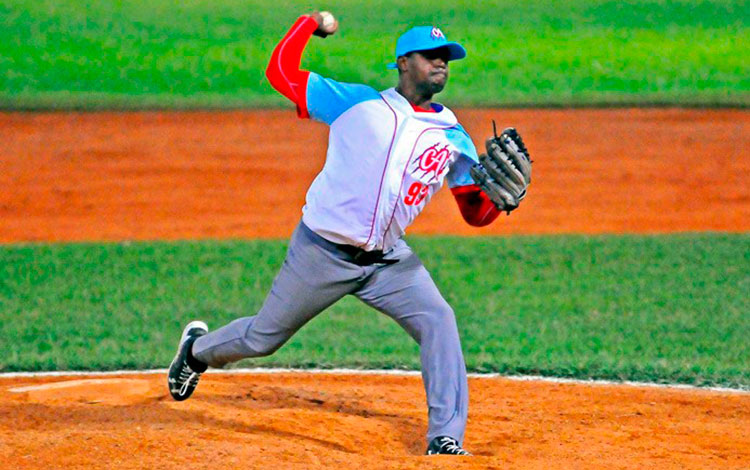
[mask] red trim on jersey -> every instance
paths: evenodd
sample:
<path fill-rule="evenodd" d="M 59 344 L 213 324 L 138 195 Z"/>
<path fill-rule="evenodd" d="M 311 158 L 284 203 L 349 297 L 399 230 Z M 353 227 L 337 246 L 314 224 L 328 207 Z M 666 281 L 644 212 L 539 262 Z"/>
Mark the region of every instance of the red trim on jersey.
<path fill-rule="evenodd" d="M 434 113 L 438 112 L 430 106 L 430 109 L 426 109 L 418 106 L 410 102 L 411 107 L 412 107 L 415 112 Z"/>
<path fill-rule="evenodd" d="M 377 196 L 371 225 L 371 229 L 367 239 L 364 245 L 367 245 L 370 241 L 374 232 L 374 228 L 377 220 L 377 214 L 384 181 L 388 165 L 396 135 L 396 132 L 398 128 L 398 117 L 395 111 L 385 98 L 381 94 L 381 98 L 391 111 L 394 117 L 394 125 L 392 137 L 384 165 Z M 384 237 L 387 230 L 383 234 Z M 400 198 L 400 191 L 399 196 Z"/>
<path fill-rule="evenodd" d="M 309 72 L 300 69 L 302 53 L 313 32 L 318 28 L 318 24 L 312 17 L 305 15 L 298 18 L 294 24 L 274 49 L 266 71 L 266 76 L 273 87 L 280 93 L 297 105 L 297 113 L 300 118 L 308 118 L 306 91 Z"/>
<path fill-rule="evenodd" d="M 494 221 L 501 213 L 485 193 L 476 185 L 468 185 L 452 188 L 450 189 L 456 200 L 464 220 L 471 225 L 479 227 L 488 225 Z"/>

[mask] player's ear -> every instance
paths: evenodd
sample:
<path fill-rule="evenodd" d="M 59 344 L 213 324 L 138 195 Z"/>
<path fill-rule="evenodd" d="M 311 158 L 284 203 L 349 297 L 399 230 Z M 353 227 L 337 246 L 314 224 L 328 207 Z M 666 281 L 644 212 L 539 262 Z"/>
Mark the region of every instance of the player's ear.
<path fill-rule="evenodd" d="M 396 62 L 398 67 L 399 73 L 401 73 L 405 72 L 408 68 L 408 58 L 405 56 L 401 56 L 397 58 L 397 62 Z"/>

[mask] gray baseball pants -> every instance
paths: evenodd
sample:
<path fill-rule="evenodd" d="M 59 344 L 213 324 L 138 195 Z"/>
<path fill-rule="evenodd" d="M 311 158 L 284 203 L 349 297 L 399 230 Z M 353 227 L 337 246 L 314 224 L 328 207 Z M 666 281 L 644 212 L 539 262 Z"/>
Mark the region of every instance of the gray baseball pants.
<path fill-rule="evenodd" d="M 245 358 L 267 356 L 276 351 L 304 324 L 347 294 L 353 294 L 364 302 L 394 319 L 420 346 L 421 367 L 429 413 L 428 442 L 435 437 L 447 435 L 463 442 L 468 410 L 468 387 L 465 367 L 454 313 L 442 296 L 422 263 L 402 239 L 385 255 L 385 259 L 398 259 L 397 264 L 361 266 L 353 263 L 351 256 L 301 223 L 292 236 L 286 258 L 261 309 L 255 316 L 240 318 L 196 340 L 192 349 L 194 357 L 212 367 L 218 367 Z"/>

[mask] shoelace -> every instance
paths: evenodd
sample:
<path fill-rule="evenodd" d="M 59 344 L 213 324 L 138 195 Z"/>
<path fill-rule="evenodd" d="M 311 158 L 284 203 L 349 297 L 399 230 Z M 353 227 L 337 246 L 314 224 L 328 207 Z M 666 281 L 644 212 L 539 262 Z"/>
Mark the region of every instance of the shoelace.
<path fill-rule="evenodd" d="M 186 366 L 181 369 L 179 377 L 180 381 L 184 380 L 184 381 L 179 391 L 179 393 L 181 396 L 185 394 L 190 386 L 191 382 L 195 379 L 196 383 L 201 374 L 193 371 L 188 367 L 190 366 Z"/>
<path fill-rule="evenodd" d="M 455 440 L 448 438 L 443 438 L 440 448 L 453 454 L 468 455 L 468 452 L 464 450 L 459 446 Z"/>

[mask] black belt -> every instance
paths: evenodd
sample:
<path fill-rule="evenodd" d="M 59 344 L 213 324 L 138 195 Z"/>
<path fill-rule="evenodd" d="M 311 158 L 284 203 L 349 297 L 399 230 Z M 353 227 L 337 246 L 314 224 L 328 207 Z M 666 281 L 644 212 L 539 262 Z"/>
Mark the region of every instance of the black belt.
<path fill-rule="evenodd" d="M 360 266 L 368 266 L 374 264 L 384 264 L 388 265 L 397 263 L 399 259 L 384 259 L 384 254 L 382 250 L 368 251 L 355 246 L 335 243 L 324 238 L 310 229 L 304 222 L 300 222 L 300 230 L 308 237 L 311 242 L 328 250 L 337 250 L 351 257 L 351 262 Z"/>
<path fill-rule="evenodd" d="M 341 244 L 336 244 L 338 249 L 352 257 L 352 262 L 360 266 L 368 266 L 374 264 L 386 264 L 388 265 L 397 263 L 399 259 L 384 259 L 384 254 L 382 250 L 366 251 L 356 246 Z"/>

